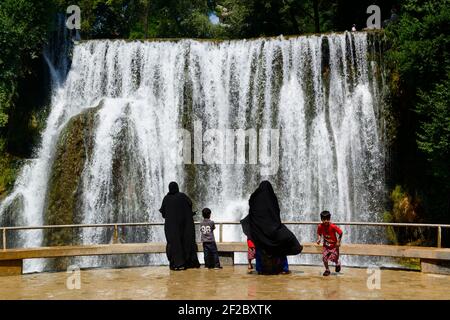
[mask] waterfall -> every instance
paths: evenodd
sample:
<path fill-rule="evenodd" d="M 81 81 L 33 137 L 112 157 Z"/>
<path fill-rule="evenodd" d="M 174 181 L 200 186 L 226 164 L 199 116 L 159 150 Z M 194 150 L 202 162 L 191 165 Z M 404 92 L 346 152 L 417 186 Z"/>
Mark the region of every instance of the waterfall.
<path fill-rule="evenodd" d="M 263 178 L 271 181 L 279 197 L 283 220 L 298 221 L 318 220 L 320 211 L 330 210 L 334 221 L 380 221 L 385 202 L 383 105 L 378 88 L 377 62 L 369 58 L 370 42 L 366 33 L 345 33 L 317 36 L 213 42 L 192 40 L 135 42 L 99 40 L 81 42 L 74 47 L 72 65 L 64 83 L 54 91 L 51 110 L 36 159 L 24 167 L 13 192 L 0 206 L 0 215 L 5 214 L 17 199 L 21 198 L 20 215 L 25 225 L 41 225 L 45 219 L 49 196 L 49 182 L 59 140 L 73 118 L 87 112 L 94 114 L 94 127 L 80 178 L 74 216 L 79 223 L 163 221 L 158 211 L 170 181 L 178 181 L 182 190 L 192 197 L 197 211 L 206 206 L 211 207 L 215 221 L 238 221 L 248 213 L 248 198 Z M 125 241 L 165 241 L 162 229 L 126 229 Z M 347 242 L 384 242 L 383 235 L 373 230 L 345 228 Z M 82 243 L 107 243 L 111 237 L 111 231 L 93 228 L 80 231 L 78 235 Z M 139 258 L 93 258 L 78 259 L 86 266 L 150 262 Z M 25 232 L 17 245 L 29 247 L 42 245 L 43 233 Z M 225 227 L 224 241 L 235 241 L 244 239 L 239 227 Z M 313 241 L 314 228 L 292 227 L 302 241 Z M 30 263 L 27 270 L 35 271 L 43 268 L 42 264 Z"/>
<path fill-rule="evenodd" d="M 55 29 L 50 35 L 48 44 L 45 47 L 43 51 L 43 56 L 49 68 L 50 75 L 53 88 L 61 86 L 64 82 L 70 67 L 70 61 L 69 57 L 73 46 L 72 37 L 69 30 L 65 26 L 66 20 L 64 14 L 58 13 L 55 18 Z"/>

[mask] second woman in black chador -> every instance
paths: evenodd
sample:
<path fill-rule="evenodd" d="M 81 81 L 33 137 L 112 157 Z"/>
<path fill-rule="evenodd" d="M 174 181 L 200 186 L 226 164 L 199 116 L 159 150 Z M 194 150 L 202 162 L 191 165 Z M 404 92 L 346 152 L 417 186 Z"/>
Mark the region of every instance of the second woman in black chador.
<path fill-rule="evenodd" d="M 249 202 L 249 213 L 241 222 L 243 230 L 247 237 L 252 240 L 256 247 L 257 271 L 264 274 L 276 274 L 288 271 L 287 260 L 286 256 L 300 254 L 303 248 L 295 236 L 281 221 L 279 203 L 272 186 L 269 181 L 263 181 L 251 196 Z"/>

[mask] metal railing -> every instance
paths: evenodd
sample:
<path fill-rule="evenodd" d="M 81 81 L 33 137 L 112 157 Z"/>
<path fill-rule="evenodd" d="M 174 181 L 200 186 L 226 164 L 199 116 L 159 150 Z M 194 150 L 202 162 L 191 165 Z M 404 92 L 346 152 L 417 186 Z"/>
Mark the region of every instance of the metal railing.
<path fill-rule="evenodd" d="M 145 223 L 118 223 L 96 224 L 84 224 L 62 225 L 27 226 L 11 227 L 0 227 L 2 234 L 3 251 L 7 249 L 7 231 L 33 230 L 58 229 L 79 228 L 113 228 L 113 243 L 119 243 L 119 227 L 157 226 L 164 226 L 164 222 L 147 222 Z M 365 222 L 332 222 L 337 225 L 348 226 L 396 227 L 422 227 L 437 228 L 437 247 L 442 248 L 442 228 L 450 228 L 450 225 L 446 224 L 434 224 L 412 223 L 399 223 Z M 214 222 L 219 228 L 219 242 L 223 242 L 223 225 L 239 225 L 241 222 Z M 317 225 L 321 223 L 320 221 L 294 222 L 286 220 L 285 225 Z M 196 226 L 200 224 L 200 222 L 195 222 Z"/>

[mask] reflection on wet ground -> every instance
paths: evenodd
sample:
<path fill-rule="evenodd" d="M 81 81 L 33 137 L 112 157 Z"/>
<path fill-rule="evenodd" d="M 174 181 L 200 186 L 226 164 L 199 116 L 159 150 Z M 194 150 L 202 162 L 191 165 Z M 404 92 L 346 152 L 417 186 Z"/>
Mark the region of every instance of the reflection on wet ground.
<path fill-rule="evenodd" d="M 450 276 L 427 274 L 409 271 L 389 270 L 381 270 L 379 283 L 375 274 L 364 268 L 344 268 L 340 274 L 333 273 L 328 277 L 322 277 L 323 268 L 314 266 L 291 266 L 292 273 L 287 275 L 265 276 L 247 272 L 246 266 L 228 266 L 221 270 L 195 269 L 183 271 L 171 271 L 165 266 L 119 269 L 100 269 L 82 270 L 80 274 L 80 288 L 69 290 L 68 285 L 73 288 L 76 284 L 75 273 L 46 273 L 18 276 L 0 277 L 0 299 L 183 299 L 195 300 L 200 299 L 236 300 L 255 299 L 279 299 L 283 300 L 294 299 L 450 299 Z"/>

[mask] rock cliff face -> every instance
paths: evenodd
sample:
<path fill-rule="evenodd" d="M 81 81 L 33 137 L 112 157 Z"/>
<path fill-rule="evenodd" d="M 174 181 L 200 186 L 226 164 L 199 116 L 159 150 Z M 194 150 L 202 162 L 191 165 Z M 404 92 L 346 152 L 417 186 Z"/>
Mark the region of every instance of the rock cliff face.
<path fill-rule="evenodd" d="M 48 189 L 46 199 L 46 207 L 44 213 L 44 225 L 56 225 L 77 224 L 82 222 L 82 211 L 80 206 L 80 202 L 82 189 L 82 175 L 88 155 L 92 152 L 92 144 L 95 122 L 95 116 L 99 106 L 85 111 L 73 117 L 67 124 L 60 135 L 57 145 L 48 185 Z M 52 229 L 44 231 L 44 237 L 43 246 L 55 246 L 79 244 L 80 240 L 76 229 Z M 69 259 L 62 258 L 60 259 L 55 259 L 49 262 L 49 269 L 54 270 L 63 270 L 67 268 Z"/>

